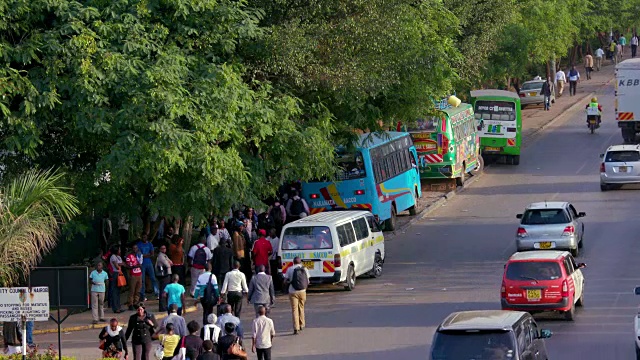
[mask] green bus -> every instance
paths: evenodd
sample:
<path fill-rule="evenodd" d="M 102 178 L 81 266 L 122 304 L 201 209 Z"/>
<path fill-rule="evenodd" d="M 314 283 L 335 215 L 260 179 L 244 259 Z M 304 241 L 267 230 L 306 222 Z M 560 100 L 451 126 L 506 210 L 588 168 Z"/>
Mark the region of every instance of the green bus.
<path fill-rule="evenodd" d="M 487 89 L 489 90 L 474 90 L 470 93 L 474 108 L 476 123 L 480 140 L 481 153 L 486 160 L 504 157 L 507 164 L 519 165 L 522 142 L 522 120 L 520 99 L 517 93 L 503 90 Z"/>
<path fill-rule="evenodd" d="M 473 107 L 469 104 L 461 103 L 457 106 L 438 109 L 437 115 L 424 119 L 417 120 L 415 126 L 406 129 L 411 135 L 418 154 L 419 168 L 421 179 L 432 179 L 455 178 L 458 186 L 462 186 L 467 173 L 475 173 L 480 171 L 483 166 L 482 158 L 479 154 L 479 143 L 474 116 Z"/>

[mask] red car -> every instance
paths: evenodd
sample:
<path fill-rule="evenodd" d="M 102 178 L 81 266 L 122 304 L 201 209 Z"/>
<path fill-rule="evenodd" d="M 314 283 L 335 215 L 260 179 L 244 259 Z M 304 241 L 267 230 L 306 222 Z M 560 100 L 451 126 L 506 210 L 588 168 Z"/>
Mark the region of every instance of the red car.
<path fill-rule="evenodd" d="M 527 311 L 531 313 L 549 311 L 555 311 L 563 314 L 566 320 L 573 320 L 575 315 L 575 306 L 583 306 L 584 286 L 584 279 L 581 269 L 587 266 L 583 263 L 577 263 L 571 254 L 565 251 L 536 251 L 518 252 L 512 255 L 505 266 L 501 290 L 501 305 L 503 310 L 510 310 Z"/>

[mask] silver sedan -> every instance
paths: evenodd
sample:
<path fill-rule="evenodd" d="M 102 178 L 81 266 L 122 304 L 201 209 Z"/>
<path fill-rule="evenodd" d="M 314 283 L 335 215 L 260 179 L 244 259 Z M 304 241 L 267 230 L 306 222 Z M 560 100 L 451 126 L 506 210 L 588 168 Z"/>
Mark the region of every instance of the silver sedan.
<path fill-rule="evenodd" d="M 529 204 L 525 209 L 525 213 L 516 215 L 521 222 L 516 235 L 516 243 L 518 251 L 547 249 L 566 250 L 570 251 L 574 257 L 578 256 L 579 250 L 583 245 L 584 225 L 580 219 L 587 215 L 583 212 L 577 212 L 574 206 L 567 202 L 540 202 Z"/>
<path fill-rule="evenodd" d="M 520 100 L 522 106 L 526 105 L 535 104 L 539 105 L 544 103 L 544 97 L 541 93 L 542 91 L 542 87 L 545 81 L 543 80 L 531 80 L 533 81 L 528 81 L 523 84 L 519 92 Z M 551 102 L 555 102 L 555 93 L 553 87 L 552 89 L 550 99 Z"/>

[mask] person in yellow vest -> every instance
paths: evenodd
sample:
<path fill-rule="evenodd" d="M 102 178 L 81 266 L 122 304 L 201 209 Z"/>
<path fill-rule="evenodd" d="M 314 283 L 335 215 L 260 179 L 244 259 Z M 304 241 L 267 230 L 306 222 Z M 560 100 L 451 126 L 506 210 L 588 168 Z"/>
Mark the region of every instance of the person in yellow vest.
<path fill-rule="evenodd" d="M 587 119 L 587 124 L 589 124 L 589 117 L 593 116 L 597 116 L 597 124 L 599 128 L 601 121 L 602 108 L 600 104 L 598 104 L 598 101 L 596 97 L 593 97 L 590 103 L 586 105 Z"/>

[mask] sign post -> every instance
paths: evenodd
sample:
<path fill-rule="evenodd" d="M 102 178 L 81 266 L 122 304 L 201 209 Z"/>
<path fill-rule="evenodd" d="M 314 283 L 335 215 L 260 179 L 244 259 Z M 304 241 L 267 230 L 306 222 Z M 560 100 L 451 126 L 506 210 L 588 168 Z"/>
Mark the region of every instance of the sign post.
<path fill-rule="evenodd" d="M 49 317 L 49 287 L 16 287 L 14 288 L 0 288 L 0 321 L 5 322 L 19 322 L 22 326 L 22 358 L 26 359 L 26 325 L 27 321 L 48 321 Z"/>

